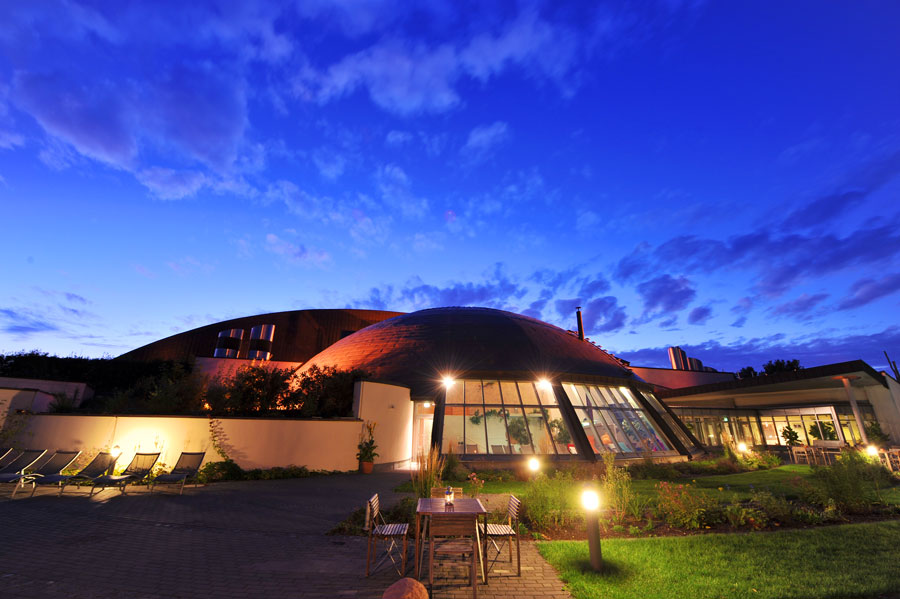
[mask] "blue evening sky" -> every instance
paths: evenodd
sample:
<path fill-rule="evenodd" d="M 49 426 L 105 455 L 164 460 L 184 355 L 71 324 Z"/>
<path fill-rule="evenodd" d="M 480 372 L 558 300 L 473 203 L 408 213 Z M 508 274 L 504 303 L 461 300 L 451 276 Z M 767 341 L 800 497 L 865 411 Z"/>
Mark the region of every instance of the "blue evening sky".
<path fill-rule="evenodd" d="M 799 358 L 804 366 L 861 358 L 882 369 L 884 349 L 900 360 L 900 40 L 900 4 L 893 2 L 453 2 L 397 0 L 308 0 L 297 2 L 55 2 L 48 0 L 0 5 L 0 211 L 4 256 L 0 264 L 0 352 L 36 349 L 60 355 L 113 356 L 168 335 L 232 317 L 292 309 L 351 307 L 405 311 L 448 305 L 488 306 L 524 313 L 572 329 L 575 305 L 584 306 L 588 335 L 603 347 L 640 365 L 667 365 L 665 347 L 676 344 L 713 367 L 730 370 L 776 358 Z"/>

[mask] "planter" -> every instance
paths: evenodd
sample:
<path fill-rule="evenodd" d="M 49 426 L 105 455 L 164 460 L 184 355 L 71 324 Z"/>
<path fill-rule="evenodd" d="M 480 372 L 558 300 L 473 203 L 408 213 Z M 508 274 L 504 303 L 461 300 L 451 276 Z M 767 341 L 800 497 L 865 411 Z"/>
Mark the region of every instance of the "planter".
<path fill-rule="evenodd" d="M 373 470 L 374 463 L 370 461 L 359 461 L 359 467 L 360 471 L 364 474 L 371 474 Z"/>

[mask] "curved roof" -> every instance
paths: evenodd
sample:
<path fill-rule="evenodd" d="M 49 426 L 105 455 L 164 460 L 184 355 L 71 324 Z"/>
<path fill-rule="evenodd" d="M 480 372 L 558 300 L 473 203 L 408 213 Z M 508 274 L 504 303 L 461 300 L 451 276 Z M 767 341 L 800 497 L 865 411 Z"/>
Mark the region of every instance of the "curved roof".
<path fill-rule="evenodd" d="M 391 318 L 365 328 L 333 344 L 309 360 L 304 366 L 304 370 L 312 366 L 336 366 L 343 369 L 359 368 L 369 371 L 376 380 L 409 386 L 413 395 L 431 395 L 443 376 L 464 377 L 468 372 L 478 376 L 522 375 L 553 378 L 565 373 L 641 381 L 632 372 L 603 350 L 567 331 L 536 319 L 496 309 L 449 307 L 424 310 Z"/>
<path fill-rule="evenodd" d="M 245 329 L 240 349 L 240 357 L 246 357 L 250 341 L 250 331 L 252 327 L 266 324 L 275 325 L 272 349 L 273 359 L 278 361 L 303 362 L 343 337 L 370 325 L 402 313 L 375 310 L 341 309 L 313 309 L 277 312 L 237 318 L 208 325 L 174 335 L 135 349 L 121 355 L 118 359 L 139 361 L 160 360 L 184 360 L 196 357 L 213 357 L 219 331 L 230 329 Z"/>

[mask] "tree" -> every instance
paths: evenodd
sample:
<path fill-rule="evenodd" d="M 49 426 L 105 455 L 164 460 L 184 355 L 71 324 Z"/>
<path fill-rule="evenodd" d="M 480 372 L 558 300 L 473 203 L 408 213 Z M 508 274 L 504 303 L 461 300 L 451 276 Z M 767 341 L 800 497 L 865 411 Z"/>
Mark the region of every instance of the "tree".
<path fill-rule="evenodd" d="M 770 375 L 787 372 L 794 372 L 803 368 L 797 359 L 789 360 L 778 359 L 776 360 L 771 360 L 762 366 L 766 375 Z"/>
<path fill-rule="evenodd" d="M 740 370 L 738 374 L 740 379 L 750 378 L 758 376 L 758 372 L 751 366 L 746 366 Z"/>

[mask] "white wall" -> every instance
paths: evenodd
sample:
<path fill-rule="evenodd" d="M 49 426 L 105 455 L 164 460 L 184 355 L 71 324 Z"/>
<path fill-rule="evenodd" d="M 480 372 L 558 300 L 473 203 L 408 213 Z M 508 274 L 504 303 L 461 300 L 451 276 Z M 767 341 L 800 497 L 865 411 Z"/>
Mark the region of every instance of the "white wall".
<path fill-rule="evenodd" d="M 118 445 L 122 451 L 117 466 L 123 469 L 137 452 L 161 452 L 160 462 L 171 468 L 182 451 L 207 451 L 206 461 L 221 461 L 213 446 L 211 425 L 215 428 L 218 440 L 228 456 L 244 469 L 294 465 L 316 470 L 355 470 L 359 466 L 355 456 L 364 421 L 377 421 L 375 433 L 378 454 L 377 464 L 405 464 L 411 457 L 413 405 L 407 388 L 368 382 L 357 383 L 354 392 L 354 412 L 359 418 L 326 420 L 310 419 L 219 418 L 167 416 L 112 416 L 69 414 L 34 414 L 25 416 L 22 428 L 11 441 L 15 447 L 55 450 L 82 450 L 85 460 L 97 452 Z M 10 401 L 31 401 L 34 391 L 8 391 Z M 0 405 L 4 398 L 0 389 Z"/>
<path fill-rule="evenodd" d="M 412 431 L 413 403 L 410 399 L 409 388 L 366 381 L 356 383 L 354 390 L 354 413 L 361 421 L 376 421 L 375 438 L 379 455 L 375 460 L 375 464 L 394 464 L 402 466 L 412 458 Z"/>

